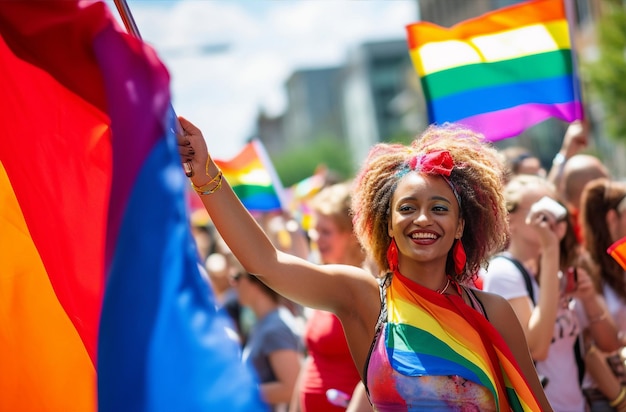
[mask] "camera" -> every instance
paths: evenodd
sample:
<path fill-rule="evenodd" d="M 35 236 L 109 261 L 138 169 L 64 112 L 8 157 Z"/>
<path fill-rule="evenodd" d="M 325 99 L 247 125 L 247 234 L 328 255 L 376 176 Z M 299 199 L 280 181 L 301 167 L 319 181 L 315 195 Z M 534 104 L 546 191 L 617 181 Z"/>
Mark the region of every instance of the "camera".
<path fill-rule="evenodd" d="M 540 200 L 536 202 L 531 206 L 530 213 L 537 212 L 546 212 L 553 216 L 557 222 L 565 218 L 567 214 L 567 209 L 556 201 L 547 196 L 543 196 Z"/>

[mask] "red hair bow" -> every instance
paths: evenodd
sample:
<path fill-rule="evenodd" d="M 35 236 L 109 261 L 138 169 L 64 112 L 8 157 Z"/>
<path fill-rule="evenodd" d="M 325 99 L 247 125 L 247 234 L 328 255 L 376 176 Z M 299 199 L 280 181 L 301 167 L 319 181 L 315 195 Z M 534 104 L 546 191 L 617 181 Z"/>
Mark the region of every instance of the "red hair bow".
<path fill-rule="evenodd" d="M 453 158 L 447 150 L 438 150 L 415 156 L 409 162 L 409 166 L 412 170 L 428 174 L 438 174 L 444 176 L 450 176 L 451 173 L 454 166 Z"/>

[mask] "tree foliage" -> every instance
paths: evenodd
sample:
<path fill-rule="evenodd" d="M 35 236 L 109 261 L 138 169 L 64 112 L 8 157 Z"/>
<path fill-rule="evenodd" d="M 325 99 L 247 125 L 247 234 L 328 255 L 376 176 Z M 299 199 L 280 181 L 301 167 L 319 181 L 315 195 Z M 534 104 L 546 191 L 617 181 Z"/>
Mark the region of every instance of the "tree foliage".
<path fill-rule="evenodd" d="M 288 187 L 312 175 L 318 166 L 324 165 L 340 179 L 347 179 L 353 176 L 353 169 L 351 156 L 345 144 L 337 139 L 333 138 L 320 138 L 312 141 L 307 147 L 293 148 L 280 155 L 272 157 L 272 161 L 283 185 Z"/>
<path fill-rule="evenodd" d="M 604 121 L 607 133 L 610 137 L 626 141 L 626 22 L 626 7 L 622 0 L 603 0 L 604 13 L 597 23 L 596 28 L 598 36 L 598 46 L 599 58 L 583 67 L 589 85 L 589 89 L 593 96 L 601 102 L 605 116 Z"/>

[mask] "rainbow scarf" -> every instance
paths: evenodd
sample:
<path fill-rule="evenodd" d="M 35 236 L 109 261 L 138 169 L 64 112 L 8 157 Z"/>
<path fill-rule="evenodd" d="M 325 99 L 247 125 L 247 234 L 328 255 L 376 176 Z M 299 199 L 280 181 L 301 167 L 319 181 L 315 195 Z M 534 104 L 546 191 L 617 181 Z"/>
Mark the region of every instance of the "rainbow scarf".
<path fill-rule="evenodd" d="M 387 338 L 388 352 L 393 354 L 390 361 L 393 368 L 404 374 L 457 375 L 486 387 L 491 391 L 499 411 L 540 411 L 540 407 L 503 338 L 484 316 L 472 309 L 459 296 L 443 295 L 419 285 L 395 271 L 387 294 L 388 320 L 389 334 Z"/>
<path fill-rule="evenodd" d="M 407 26 L 410 54 L 422 84 L 430 123 L 458 122 L 477 130 L 493 141 L 518 135 L 528 128 L 551 117 L 569 122 L 582 117 L 582 107 L 565 9 L 562 0 L 537 0 L 503 8 L 463 22 L 448 29 L 426 22 L 420 22 Z"/>

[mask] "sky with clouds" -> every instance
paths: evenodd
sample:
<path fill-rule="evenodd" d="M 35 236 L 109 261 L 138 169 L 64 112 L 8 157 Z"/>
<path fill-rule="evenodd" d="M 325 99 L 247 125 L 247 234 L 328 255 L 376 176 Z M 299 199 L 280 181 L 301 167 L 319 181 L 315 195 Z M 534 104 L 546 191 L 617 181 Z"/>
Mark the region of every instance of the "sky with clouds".
<path fill-rule="evenodd" d="M 293 70 L 334 66 L 345 63 L 349 49 L 367 41 L 405 38 L 405 26 L 417 20 L 417 0 L 126 0 L 143 40 L 153 46 L 170 71 L 173 105 L 177 114 L 185 116 L 201 128 L 214 158 L 228 159 L 236 155 L 253 132 L 255 119 L 260 107 L 272 115 L 281 114 L 285 107 L 284 83 Z M 114 15 L 119 15 L 112 0 L 107 0 Z"/>

